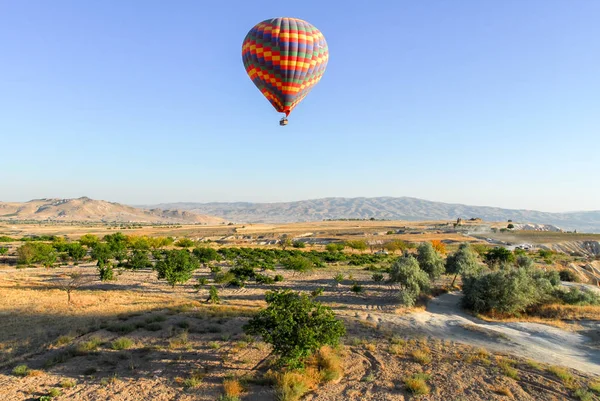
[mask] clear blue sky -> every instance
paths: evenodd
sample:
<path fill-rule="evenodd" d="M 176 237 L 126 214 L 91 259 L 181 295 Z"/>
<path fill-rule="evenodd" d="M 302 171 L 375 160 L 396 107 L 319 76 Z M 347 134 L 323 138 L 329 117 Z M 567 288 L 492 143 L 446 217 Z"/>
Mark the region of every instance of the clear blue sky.
<path fill-rule="evenodd" d="M 43 197 L 89 197 L 134 204 L 179 201 L 285 201 L 331 196 L 411 196 L 440 201 L 553 211 L 600 209 L 600 0 L 417 1 L 171 1 L 38 1 L 0 0 L 0 201 L 21 201 Z M 248 30 L 259 21 L 276 16 L 291 16 L 307 20 L 325 33 L 331 57 L 323 79 L 291 115 L 288 127 L 278 127 L 279 116 L 248 79 L 241 62 L 241 43 Z"/>

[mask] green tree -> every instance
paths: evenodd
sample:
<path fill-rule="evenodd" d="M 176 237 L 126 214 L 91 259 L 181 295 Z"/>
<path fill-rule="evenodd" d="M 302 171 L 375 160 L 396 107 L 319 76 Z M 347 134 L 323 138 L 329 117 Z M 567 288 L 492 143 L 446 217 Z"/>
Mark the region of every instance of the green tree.
<path fill-rule="evenodd" d="M 27 242 L 18 248 L 17 249 L 17 263 L 21 265 L 31 265 L 35 263 L 40 263 L 46 267 L 50 267 L 56 262 L 57 254 L 53 246 L 49 244 L 38 242 Z"/>
<path fill-rule="evenodd" d="M 155 268 L 158 274 L 158 280 L 165 279 L 174 288 L 177 283 L 186 283 L 192 276 L 193 271 L 199 267 L 198 261 L 186 250 L 173 250 L 169 251 L 166 251 L 163 259 L 156 262 Z"/>
<path fill-rule="evenodd" d="M 336 252 L 342 252 L 345 247 L 346 246 L 342 243 L 333 243 L 333 242 L 326 245 L 326 250 L 329 252 L 335 253 Z"/>
<path fill-rule="evenodd" d="M 435 279 L 439 277 L 443 274 L 445 270 L 444 261 L 437 251 L 433 247 L 432 243 L 428 242 L 423 242 L 425 243 L 421 243 L 417 249 L 417 259 L 420 268 L 428 274 L 431 279 Z"/>
<path fill-rule="evenodd" d="M 215 249 L 208 247 L 196 247 L 193 251 L 193 255 L 197 258 L 199 262 L 206 265 L 206 264 L 219 259 L 219 255 Z"/>
<path fill-rule="evenodd" d="M 249 321 L 243 328 L 245 333 L 249 335 L 260 335 L 265 342 L 273 345 L 273 352 L 280 357 L 278 365 L 293 368 L 303 367 L 305 358 L 324 345 L 336 346 L 341 338 L 345 333 L 345 328 L 342 322 L 336 318 L 332 310 L 305 294 L 296 293 L 290 290 L 281 290 L 266 292 L 267 308 L 262 310 Z"/>
<path fill-rule="evenodd" d="M 385 249 L 390 252 L 395 253 L 396 251 L 400 251 L 403 252 L 409 248 L 409 246 L 405 241 L 401 240 L 393 240 L 387 242 L 383 244 L 384 249 Z"/>
<path fill-rule="evenodd" d="M 454 254 L 450 254 L 446 260 L 446 271 L 454 276 L 451 286 L 454 286 L 457 276 L 462 275 L 466 276 L 475 274 L 482 269 L 478 261 L 477 254 L 468 243 L 462 243 Z"/>
<path fill-rule="evenodd" d="M 119 232 L 110 235 L 106 235 L 103 239 L 109 247 L 113 258 L 114 258 L 121 264 L 127 257 L 127 252 L 128 238 L 123 234 Z"/>
<path fill-rule="evenodd" d="M 138 249 L 134 249 L 128 259 L 126 266 L 127 268 L 135 270 L 147 268 L 152 266 L 152 263 L 150 261 L 147 250 Z"/>
<path fill-rule="evenodd" d="M 17 258 L 17 263 L 20 265 L 29 265 L 33 264 L 35 259 L 36 253 L 35 244 L 31 242 L 27 242 L 16 249 Z"/>
<path fill-rule="evenodd" d="M 397 259 L 391 267 L 389 281 L 393 283 L 397 283 L 401 286 L 400 300 L 407 306 L 413 306 L 418 296 L 423 292 L 428 290 L 430 286 L 430 280 L 428 274 L 424 271 L 420 269 L 418 261 L 412 256 L 407 254 Z"/>
<path fill-rule="evenodd" d="M 69 256 L 73 259 L 74 263 L 76 264 L 85 257 L 87 252 L 85 248 L 78 242 L 74 242 L 69 244 L 68 248 L 68 252 Z"/>
<path fill-rule="evenodd" d="M 485 255 L 485 261 L 488 266 L 492 267 L 496 267 L 502 264 L 510 263 L 514 263 L 515 259 L 515 255 L 507 249 L 503 247 L 499 247 L 488 250 Z"/>
<path fill-rule="evenodd" d="M 508 229 L 514 229 L 514 225 L 511 223 L 510 222 L 507 226 Z"/>
<path fill-rule="evenodd" d="M 368 247 L 367 243 L 363 240 L 352 240 L 346 242 L 346 246 L 347 246 L 352 249 L 357 250 L 361 252 L 367 249 Z"/>
<path fill-rule="evenodd" d="M 79 243 L 82 245 L 86 246 L 89 248 L 93 248 L 96 244 L 100 242 L 99 238 L 95 235 L 91 234 L 85 234 L 79 239 Z"/>
<path fill-rule="evenodd" d="M 101 263 L 106 265 L 112 257 L 112 252 L 110 247 L 108 244 L 101 242 L 97 242 L 93 247 L 91 252 L 91 256 L 92 260 L 97 260 L 99 265 Z"/>

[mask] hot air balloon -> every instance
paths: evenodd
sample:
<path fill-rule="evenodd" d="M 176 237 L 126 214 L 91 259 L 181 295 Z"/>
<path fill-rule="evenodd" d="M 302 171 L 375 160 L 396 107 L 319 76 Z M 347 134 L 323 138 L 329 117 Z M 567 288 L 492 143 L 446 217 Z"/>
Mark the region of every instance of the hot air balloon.
<path fill-rule="evenodd" d="M 252 81 L 278 112 L 285 113 L 285 117 L 281 119 L 280 125 L 287 125 L 287 118 L 296 105 L 301 102 L 310 91 L 320 80 L 326 68 L 329 56 L 327 44 L 323 35 L 318 29 L 309 23 L 300 19 L 283 17 L 265 20 L 259 23 L 252 28 L 245 37 L 242 47 L 242 57 L 245 69 Z"/>

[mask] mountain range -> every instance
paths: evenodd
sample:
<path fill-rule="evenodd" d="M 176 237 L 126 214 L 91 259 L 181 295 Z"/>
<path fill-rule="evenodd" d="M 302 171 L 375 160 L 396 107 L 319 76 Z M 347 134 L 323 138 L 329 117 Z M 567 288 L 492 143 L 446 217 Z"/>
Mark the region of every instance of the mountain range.
<path fill-rule="evenodd" d="M 562 213 L 555 213 L 530 210 L 520 210 L 483 206 L 474 206 L 437 202 L 408 197 L 339 198 L 335 197 L 291 202 L 267 203 L 252 203 L 242 202 L 224 203 L 220 202 L 204 203 L 183 202 L 158 204 L 153 208 L 186 210 L 191 212 L 221 217 L 227 221 L 242 222 L 263 222 L 267 223 L 286 222 L 318 221 L 326 219 L 341 219 L 346 218 L 402 220 L 448 220 L 477 217 L 487 221 L 506 221 L 510 219 L 516 222 L 544 224 L 552 224 L 567 230 L 576 230 L 584 232 L 600 232 L 600 210 Z"/>
<path fill-rule="evenodd" d="M 202 215 L 194 212 L 160 208 L 142 209 L 117 203 L 91 199 L 86 197 L 73 199 L 38 199 L 27 202 L 0 202 L 0 220 L 11 220 L 26 221 L 30 220 L 39 221 L 44 220 L 68 222 L 72 221 L 85 222 L 111 222 L 126 223 L 130 222 L 143 223 L 176 224 L 219 224 L 224 220 L 217 217 Z"/>

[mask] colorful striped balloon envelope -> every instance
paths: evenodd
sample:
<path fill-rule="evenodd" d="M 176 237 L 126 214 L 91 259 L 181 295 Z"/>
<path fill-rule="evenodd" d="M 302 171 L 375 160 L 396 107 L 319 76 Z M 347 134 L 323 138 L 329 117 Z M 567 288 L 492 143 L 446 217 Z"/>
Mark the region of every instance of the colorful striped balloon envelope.
<path fill-rule="evenodd" d="M 286 118 L 294 108 L 310 91 L 320 80 L 326 68 L 329 56 L 327 44 L 323 35 L 319 30 L 309 23 L 300 19 L 283 17 L 266 20 L 255 25 L 245 37 L 242 47 L 242 58 L 246 71 L 253 82 L 278 112 L 285 113 Z"/>

